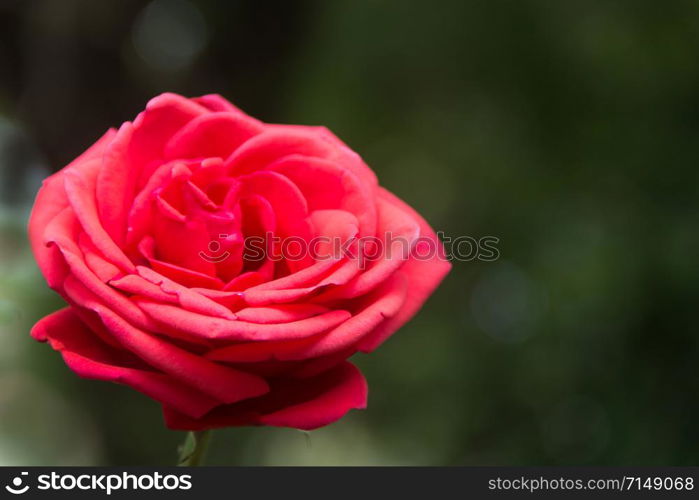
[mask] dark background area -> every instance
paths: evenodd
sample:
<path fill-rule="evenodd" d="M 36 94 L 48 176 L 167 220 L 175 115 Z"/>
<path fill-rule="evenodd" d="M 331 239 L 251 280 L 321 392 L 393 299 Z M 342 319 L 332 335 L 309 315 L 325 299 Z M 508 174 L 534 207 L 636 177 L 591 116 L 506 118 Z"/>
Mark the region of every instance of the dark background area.
<path fill-rule="evenodd" d="M 696 465 L 699 461 L 699 264 L 699 3 L 692 1 L 442 1 L 358 0 L 263 2 L 255 1 L 135 0 L 0 0 L 0 464 L 170 464 L 183 434 L 165 430 L 157 405 L 129 388 L 76 378 L 49 347 L 31 341 L 28 328 L 41 316 L 62 306 L 38 273 L 26 243 L 26 217 L 41 179 L 69 162 L 110 127 L 134 118 L 150 98 L 166 90 L 193 96 L 215 91 L 264 121 L 327 125 L 365 158 L 387 188 L 399 194 L 448 236 L 498 236 L 501 256 L 496 262 L 459 262 L 420 314 L 375 354 L 354 358 L 370 380 L 369 409 L 310 434 L 287 429 L 230 429 L 218 432 L 211 454 L 211 464 L 657 464 Z"/>

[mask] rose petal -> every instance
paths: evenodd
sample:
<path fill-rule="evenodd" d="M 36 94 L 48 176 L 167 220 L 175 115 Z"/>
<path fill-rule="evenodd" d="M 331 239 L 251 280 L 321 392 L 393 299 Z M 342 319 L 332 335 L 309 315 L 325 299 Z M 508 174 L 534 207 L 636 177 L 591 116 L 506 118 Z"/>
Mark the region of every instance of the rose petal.
<path fill-rule="evenodd" d="M 311 211 L 326 209 L 341 209 L 352 213 L 358 218 L 361 236 L 372 235 L 376 232 L 376 210 L 371 190 L 360 183 L 359 179 L 350 171 L 339 166 L 334 162 L 318 158 L 298 155 L 292 155 L 281 158 L 269 166 L 270 170 L 280 173 L 293 181 L 303 194 Z"/>
<path fill-rule="evenodd" d="M 139 275 L 128 275 L 118 279 L 112 280 L 108 283 L 114 287 L 131 294 L 141 296 L 155 301 L 175 304 L 194 312 L 230 319 L 234 319 L 235 315 L 227 308 L 204 296 L 191 289 L 178 284 L 154 271 L 139 265 L 138 269 Z"/>
<path fill-rule="evenodd" d="M 402 273 L 398 272 L 392 276 L 373 292 L 360 300 L 364 308 L 353 315 L 351 319 L 324 335 L 319 337 L 317 341 L 307 347 L 302 348 L 290 354 L 285 354 L 283 359 L 302 359 L 328 355 L 356 345 L 387 319 L 397 314 L 406 299 L 407 283 Z"/>
<path fill-rule="evenodd" d="M 191 419 L 167 406 L 163 408 L 167 426 L 172 429 L 183 430 L 201 430 L 220 427 L 248 425 L 267 425 L 310 430 L 327 425 L 341 418 L 351 409 L 365 409 L 368 390 L 364 376 L 351 364 L 346 362 L 315 377 L 301 380 L 282 379 L 273 384 L 270 395 L 233 405 L 222 406 L 213 410 L 200 419 Z"/>
<path fill-rule="evenodd" d="M 182 221 L 176 221 L 169 217 L 156 215 L 156 223 L 154 229 L 154 234 L 156 258 L 161 262 L 165 262 L 184 269 L 216 278 L 216 266 L 214 262 L 205 258 L 212 240 L 205 223 L 200 220 L 186 219 Z"/>
<path fill-rule="evenodd" d="M 241 184 L 241 197 L 251 197 L 256 196 L 264 198 L 270 205 L 275 213 L 279 232 L 284 236 L 299 236 L 308 239 L 312 233 L 306 220 L 308 213 L 308 208 L 302 193 L 289 179 L 280 174 L 272 172 L 257 172 L 240 178 Z"/>
<path fill-rule="evenodd" d="M 78 240 L 78 247 L 84 256 L 85 262 L 90 270 L 95 274 L 100 281 L 107 282 L 118 277 L 123 276 L 123 272 L 101 256 L 92 242 L 85 233 L 80 233 Z"/>
<path fill-rule="evenodd" d="M 350 171 L 360 179 L 362 184 L 368 187 L 373 194 L 378 187 L 378 181 L 374 172 L 367 166 L 359 155 L 350 148 L 331 131 L 327 127 L 321 126 L 289 125 L 269 124 L 267 126 L 269 130 L 279 133 L 288 133 L 294 135 L 302 135 L 330 146 L 333 152 L 329 155 L 313 155 L 311 156 L 325 157 L 332 160 Z"/>
<path fill-rule="evenodd" d="M 191 100 L 173 93 L 164 93 L 150 100 L 145 110 L 137 116 L 133 123 L 133 136 L 129 149 L 129 163 L 139 172 L 138 191 L 146 184 L 153 172 L 161 163 L 165 145 L 176 132 L 191 120 L 207 112 L 206 108 Z"/>
<path fill-rule="evenodd" d="M 354 214 L 343 210 L 316 210 L 310 214 L 310 220 L 315 230 L 315 235 L 309 248 L 309 252 L 317 260 L 335 259 L 343 257 L 342 252 L 343 245 L 348 241 L 356 239 L 359 235 L 358 221 Z"/>
<path fill-rule="evenodd" d="M 133 326 L 113 312 L 110 307 L 103 304 L 77 281 L 67 281 L 65 285 L 73 287 L 72 296 L 82 295 L 81 302 L 84 307 L 98 314 L 107 330 L 114 339 L 149 365 L 167 374 L 183 383 L 223 402 L 230 403 L 261 395 L 267 392 L 269 388 L 264 379 L 248 373 L 219 365 L 176 346 Z"/>
<path fill-rule="evenodd" d="M 54 288 L 64 278 L 64 270 L 61 266 L 61 258 L 57 253 L 56 249 L 46 245 L 44 238 L 44 231 L 49 222 L 61 212 L 69 203 L 65 192 L 63 177 L 64 169 L 44 180 L 35 200 L 31 213 L 28 226 L 29 237 L 34 255 L 38 265 L 50 286 Z M 65 168 L 68 169 L 79 169 L 82 164 L 95 158 L 100 158 L 106 145 L 112 140 L 116 133 L 115 129 L 110 129 L 94 144 Z"/>
<path fill-rule="evenodd" d="M 265 131 L 249 140 L 231 154 L 225 162 L 229 175 L 238 176 L 264 169 L 278 159 L 282 157 L 294 154 L 299 154 L 307 156 L 325 158 L 332 158 L 336 151 L 331 144 L 304 131 L 281 129 L 273 129 L 268 127 Z"/>
<path fill-rule="evenodd" d="M 238 117 L 244 118 L 251 123 L 251 126 L 264 126 L 263 123 L 247 114 L 231 103 L 220 95 L 216 94 L 209 94 L 191 99 L 193 101 L 202 106 L 203 106 L 211 111 L 232 113 Z"/>
<path fill-rule="evenodd" d="M 133 264 L 119 247 L 115 243 L 103 227 L 98 215 L 94 189 L 97 172 L 102 160 L 94 159 L 79 173 L 72 170 L 65 171 L 63 176 L 65 190 L 69 201 L 82 227 L 99 251 L 111 262 L 126 272 L 132 272 L 134 268 Z"/>
<path fill-rule="evenodd" d="M 245 197 L 257 195 L 269 202 L 275 214 L 278 236 L 282 238 L 282 245 L 289 245 L 286 253 L 296 252 L 296 247 L 291 247 L 292 239 L 296 241 L 293 245 L 300 244 L 301 248 L 298 255 L 285 255 L 286 259 L 282 261 L 289 266 L 291 272 L 295 272 L 313 264 L 313 259 L 305 249 L 313 234 L 308 218 L 308 208 L 302 194 L 292 182 L 282 175 L 272 172 L 256 172 L 240 178 L 241 184 L 241 197 Z M 281 252 L 285 252 L 283 247 Z"/>
<path fill-rule="evenodd" d="M 138 173 L 128 161 L 128 150 L 132 137 L 133 127 L 131 123 L 125 122 L 121 127 L 114 138 L 105 149 L 97 176 L 95 188 L 98 215 L 103 227 L 112 240 L 121 248 L 125 244 L 127 220 L 134 197 L 134 192 Z"/>
<path fill-rule="evenodd" d="M 293 274 L 289 275 L 257 285 L 248 289 L 247 293 L 276 290 L 290 290 L 300 288 L 306 288 L 316 283 L 320 280 L 328 276 L 331 272 L 335 270 L 342 261 L 339 259 L 326 259 L 318 262 Z"/>
<path fill-rule="evenodd" d="M 171 305 L 151 302 L 146 300 L 134 299 L 142 310 L 160 325 L 162 331 L 166 333 L 173 332 L 189 335 L 194 338 L 245 341 L 259 341 L 302 338 L 318 334 L 335 327 L 352 316 L 349 312 L 341 310 L 334 310 L 312 317 L 292 322 L 271 324 L 252 323 L 238 320 L 229 320 L 207 316 L 182 309 Z"/>
<path fill-rule="evenodd" d="M 328 290 L 321 299 L 329 301 L 357 297 L 367 293 L 382 283 L 392 274 L 407 262 L 411 251 L 420 234 L 420 227 L 418 221 L 410 214 L 401 208 L 380 198 L 377 205 L 379 209 L 378 237 L 381 239 L 378 254 L 373 256 L 373 251 L 368 246 L 364 246 L 359 261 L 360 265 L 367 264 L 367 269 L 345 285 Z"/>
<path fill-rule="evenodd" d="M 137 307 L 123 295 L 104 283 L 87 267 L 84 257 L 74 240 L 79 225 L 72 208 L 66 207 L 60 214 L 51 221 L 45 230 L 44 237 L 46 244 L 54 245 L 58 250 L 64 264 L 70 272 L 66 274 L 65 278 L 57 289 L 64 295 L 68 294 L 64 285 L 71 279 L 79 281 L 94 294 L 131 322 L 146 328 L 153 326 L 151 320 Z M 80 304 L 79 298 L 73 299 Z"/>
<path fill-rule="evenodd" d="M 359 344 L 359 349 L 364 352 L 371 352 L 380 345 L 401 326 L 412 318 L 450 270 L 452 266 L 445 256 L 442 245 L 437 236 L 425 220 L 410 207 L 394 195 L 382 189 L 380 193 L 381 198 L 410 214 L 420 225 L 420 240 L 431 241 L 437 251 L 429 258 L 417 258 L 413 255 L 399 271 L 406 277 L 408 292 L 406 299 L 401 308 L 395 315 L 382 324 Z"/>
<path fill-rule="evenodd" d="M 148 260 L 154 270 L 163 275 L 184 286 L 193 287 L 201 287 L 210 288 L 216 290 L 223 288 L 224 284 L 221 280 L 215 277 L 184 268 L 173 264 L 161 261 L 157 259 L 152 258 Z"/>
<path fill-rule="evenodd" d="M 244 272 L 226 284 L 223 290 L 226 291 L 238 292 L 263 283 L 268 279 L 268 272 L 250 271 L 248 272 Z M 236 295 L 241 299 L 242 295 Z"/>
<path fill-rule="evenodd" d="M 261 306 L 275 304 L 286 303 L 318 296 L 326 290 L 345 284 L 360 272 L 360 268 L 355 260 L 346 260 L 340 261 L 340 265 L 334 267 L 332 272 L 315 284 L 304 288 L 288 289 L 275 289 L 263 288 L 264 284 L 259 286 L 248 289 L 244 292 L 243 297 L 246 303 L 251 306 Z M 337 261 L 333 259 L 321 261 L 317 264 L 322 264 L 327 262 L 334 265 Z"/>
<path fill-rule="evenodd" d="M 171 162 L 162 165 L 154 171 L 146 184 L 135 197 L 128 216 L 127 231 L 127 235 L 126 239 L 127 245 L 131 248 L 135 247 L 147 234 L 154 224 L 154 218 L 155 206 L 154 201 L 155 195 L 155 191 L 166 185 L 172 176 L 173 163 Z"/>
<path fill-rule="evenodd" d="M 264 324 L 275 323 L 283 324 L 301 320 L 329 312 L 329 308 L 315 304 L 290 304 L 265 307 L 248 307 L 237 311 L 235 315 L 239 320 L 247 322 Z"/>
<path fill-rule="evenodd" d="M 81 377 L 125 384 L 162 403 L 171 406 L 191 418 L 199 418 L 221 402 L 207 396 L 162 373 L 156 372 L 126 351 L 117 349 L 102 342 L 77 316 L 71 308 L 64 308 L 40 320 L 32 329 L 31 336 L 40 341 L 48 341 L 53 349 L 60 351 L 66 364 Z"/>
<path fill-rule="evenodd" d="M 202 115 L 194 119 L 184 126 L 170 139 L 165 148 L 165 157 L 173 159 L 180 158 L 204 158 L 215 157 L 226 158 L 240 145 L 263 130 L 263 126 L 248 119 L 243 115 L 226 112 L 215 112 Z"/>
<path fill-rule="evenodd" d="M 260 362 L 274 360 L 301 360 L 330 355 L 354 348 L 362 342 L 364 338 L 370 338 L 374 331 L 399 312 L 406 300 L 407 280 L 399 271 L 371 293 L 359 300 L 358 309 L 351 318 L 326 334 L 310 337 L 283 341 L 279 340 L 272 340 L 265 342 L 245 342 L 219 348 L 208 352 L 206 356 L 212 359 L 229 362 Z"/>

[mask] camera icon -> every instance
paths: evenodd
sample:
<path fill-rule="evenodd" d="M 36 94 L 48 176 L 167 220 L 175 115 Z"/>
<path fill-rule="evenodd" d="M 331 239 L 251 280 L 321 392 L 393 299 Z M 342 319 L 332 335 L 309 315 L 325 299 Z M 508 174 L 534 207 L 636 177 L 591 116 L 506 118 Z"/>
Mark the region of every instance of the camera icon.
<path fill-rule="evenodd" d="M 213 240 L 208 243 L 208 249 L 209 253 L 202 251 L 199 252 L 199 256 L 204 260 L 211 263 L 218 263 L 222 262 L 231 256 L 230 252 L 226 251 L 221 252 L 221 246 L 220 242 L 216 240 Z M 225 239 L 230 235 L 226 234 L 220 234 L 219 237 L 221 239 Z"/>
<path fill-rule="evenodd" d="M 5 489 L 9 492 L 16 495 L 22 494 L 28 491 L 29 485 L 23 485 L 23 476 L 27 476 L 29 472 L 21 472 L 20 476 L 14 477 L 10 485 L 6 485 Z"/>

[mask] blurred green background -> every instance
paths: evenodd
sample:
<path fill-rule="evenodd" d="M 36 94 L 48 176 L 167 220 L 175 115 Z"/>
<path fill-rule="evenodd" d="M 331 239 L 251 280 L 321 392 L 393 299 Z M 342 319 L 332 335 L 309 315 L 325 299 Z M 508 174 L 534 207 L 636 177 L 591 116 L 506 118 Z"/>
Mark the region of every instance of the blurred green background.
<path fill-rule="evenodd" d="M 370 408 L 311 434 L 269 427 L 218 431 L 209 464 L 630 464 L 699 464 L 699 58 L 699 1 L 444 1 L 356 0 L 267 2 L 251 1 L 0 0 L 0 464 L 171 464 L 184 434 L 165 430 L 157 404 L 128 388 L 76 378 L 49 347 L 33 342 L 27 333 L 35 320 L 61 306 L 61 300 L 45 286 L 26 244 L 25 223 L 39 180 L 72 160 L 108 128 L 136 116 L 150 97 L 167 90 L 190 95 L 217 92 L 264 121 L 327 125 L 364 157 L 387 187 L 404 198 L 446 235 L 498 236 L 501 258 L 495 262 L 460 262 L 420 314 L 374 355 L 354 358 L 370 381 Z"/>

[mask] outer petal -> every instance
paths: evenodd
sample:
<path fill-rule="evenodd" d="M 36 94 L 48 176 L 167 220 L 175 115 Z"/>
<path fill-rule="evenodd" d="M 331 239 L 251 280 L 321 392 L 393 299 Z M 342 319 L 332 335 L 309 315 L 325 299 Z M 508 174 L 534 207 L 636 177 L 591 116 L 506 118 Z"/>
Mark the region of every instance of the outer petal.
<path fill-rule="evenodd" d="M 406 299 L 400 310 L 363 340 L 359 346 L 360 350 L 364 352 L 370 352 L 374 350 L 399 328 L 412 318 L 450 270 L 452 266 L 445 256 L 442 245 L 437 236 L 425 220 L 410 207 L 397 197 L 384 189 L 379 190 L 381 198 L 411 214 L 420 226 L 420 240 L 416 247 L 417 252 L 422 243 L 431 242 L 435 250 L 430 258 L 418 258 L 413 255 L 399 271 L 407 278 L 408 290 Z"/>
<path fill-rule="evenodd" d="M 56 257 L 61 259 L 66 270 L 66 275 L 56 289 L 66 298 L 82 306 L 81 297 L 71 297 L 69 291 L 65 285 L 71 281 L 78 281 L 100 300 L 129 321 L 144 328 L 149 328 L 152 324 L 144 313 L 122 294 L 104 283 L 88 266 L 83 255 L 75 241 L 79 226 L 77 220 L 70 207 L 66 207 L 61 213 L 52 220 L 45 230 L 44 241 L 56 250 Z"/>
<path fill-rule="evenodd" d="M 315 304 L 302 304 L 296 304 L 282 305 L 267 307 L 250 307 L 242 309 L 236 312 L 236 317 L 241 320 L 247 322 L 264 324 L 271 323 L 285 323 L 297 321 L 318 315 L 330 311 L 326 307 Z"/>
<path fill-rule="evenodd" d="M 128 150 L 132 135 L 133 128 L 131 123 L 127 122 L 122 125 L 115 137 L 110 143 L 105 150 L 97 178 L 95 189 L 95 193 L 99 217 L 107 233 L 122 248 L 126 237 L 127 217 L 134 199 L 134 191 L 138 173 L 128 161 Z"/>
<path fill-rule="evenodd" d="M 208 352 L 205 356 L 210 359 L 232 362 L 260 362 L 276 360 L 304 360 L 331 355 L 346 351 L 351 353 L 362 340 L 388 319 L 398 313 L 404 303 L 406 295 L 406 281 L 402 273 L 397 273 L 372 293 L 361 299 L 353 316 L 325 334 L 287 340 L 272 340 L 265 342 L 242 342 L 218 348 Z"/>
<path fill-rule="evenodd" d="M 197 391 L 162 373 L 156 372 L 126 351 L 116 349 L 100 341 L 98 336 L 83 323 L 71 308 L 65 308 L 43 318 L 32 328 L 32 335 L 35 339 L 43 342 L 48 341 L 52 347 L 61 353 L 67 365 L 81 377 L 125 384 L 164 404 L 168 405 L 193 418 L 201 417 L 221 402 Z"/>
<path fill-rule="evenodd" d="M 227 112 L 244 117 L 253 124 L 263 126 L 262 122 L 248 115 L 230 102 L 218 94 L 209 94 L 201 96 L 191 99 L 191 100 L 213 112 Z"/>
<path fill-rule="evenodd" d="M 334 369 L 323 373 L 316 377 L 299 381 L 291 381 L 287 389 L 289 393 L 284 395 L 287 403 L 293 403 L 280 409 L 262 416 L 259 421 L 264 425 L 279 426 L 310 430 L 327 425 L 339 419 L 346 414 L 349 409 L 364 409 L 366 405 L 368 390 L 366 382 L 360 371 L 352 364 L 345 362 Z M 292 394 L 293 389 L 296 393 Z"/>
<path fill-rule="evenodd" d="M 221 402 L 230 403 L 262 395 L 268 391 L 268 384 L 259 377 L 242 371 L 222 366 L 204 359 L 200 356 L 168 342 L 157 336 L 135 327 L 116 314 L 79 282 L 69 277 L 65 284 L 66 292 L 73 305 L 79 304 L 84 308 L 97 314 L 110 337 L 150 366 L 176 379 L 181 383 L 219 400 Z"/>
<path fill-rule="evenodd" d="M 335 327 L 352 316 L 348 311 L 340 310 L 333 310 L 314 316 L 287 323 L 255 323 L 237 320 L 231 320 L 199 314 L 176 306 L 137 299 L 136 303 L 152 318 L 160 324 L 162 331 L 184 338 L 236 341 L 260 341 L 302 338 L 318 334 Z"/>
<path fill-rule="evenodd" d="M 387 280 L 371 294 L 361 300 L 364 308 L 347 321 L 325 335 L 321 336 L 315 343 L 308 347 L 295 352 L 286 359 L 301 359 L 322 356 L 334 353 L 356 345 L 361 342 L 386 320 L 396 315 L 406 301 L 407 283 L 401 272 L 397 272 Z"/>
<path fill-rule="evenodd" d="M 151 269 L 139 266 L 138 271 L 140 275 L 129 275 L 110 280 L 109 285 L 131 294 L 142 296 L 154 301 L 175 304 L 186 309 L 204 314 L 230 319 L 234 319 L 235 315 L 229 309 L 192 289 L 188 288 L 168 279 Z"/>
<path fill-rule="evenodd" d="M 358 264 L 368 264 L 366 269 L 345 285 L 330 290 L 323 296 L 323 300 L 331 300 L 346 299 L 360 296 L 369 292 L 386 281 L 389 277 L 407 262 L 411 251 L 420 234 L 419 222 L 408 212 L 380 198 L 378 205 L 379 210 L 378 233 L 379 244 L 377 254 L 366 244 L 360 249 L 363 253 L 358 260 Z"/>
<path fill-rule="evenodd" d="M 84 169 L 80 172 L 70 170 L 64 172 L 64 187 L 73 210 L 82 227 L 94 244 L 108 260 L 125 271 L 134 271 L 133 264 L 105 230 L 99 218 L 97 205 L 95 197 L 95 185 L 97 173 L 102 160 L 91 160 L 89 167 Z"/>
<path fill-rule="evenodd" d="M 62 261 L 55 248 L 46 245 L 43 236 L 46 227 L 54 217 L 58 215 L 69 203 L 64 189 L 63 170 L 51 176 L 44 180 L 35 200 L 29 220 L 29 237 L 34 255 L 38 265 L 50 286 L 54 289 L 64 276 Z M 66 169 L 79 168 L 82 164 L 95 158 L 101 157 L 105 147 L 117 133 L 114 129 L 110 129 L 91 147 L 67 166 Z"/>
<path fill-rule="evenodd" d="M 200 430 L 220 427 L 250 425 L 267 425 L 310 430 L 327 425 L 341 418 L 351 409 L 365 409 L 368 390 L 364 377 L 352 364 L 345 362 L 333 369 L 326 371 L 315 377 L 298 380 L 279 380 L 274 384 L 269 395 L 237 404 L 222 406 L 215 409 L 200 419 L 188 418 L 168 406 L 163 406 L 166 423 L 171 429 L 186 430 Z"/>

